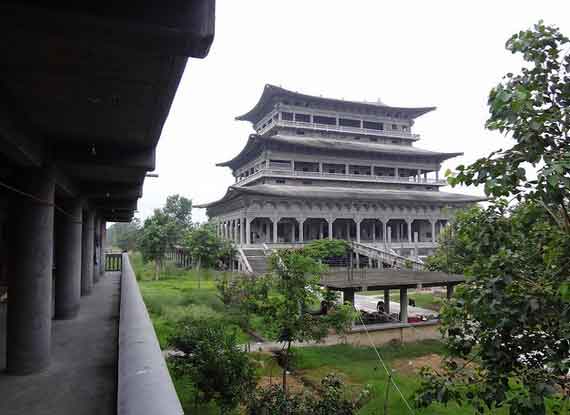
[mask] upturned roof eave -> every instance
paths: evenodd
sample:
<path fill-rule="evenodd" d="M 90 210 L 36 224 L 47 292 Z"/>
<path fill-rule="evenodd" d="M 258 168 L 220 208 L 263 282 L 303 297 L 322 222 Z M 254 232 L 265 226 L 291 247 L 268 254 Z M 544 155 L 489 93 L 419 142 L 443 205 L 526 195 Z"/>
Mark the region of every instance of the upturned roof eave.
<path fill-rule="evenodd" d="M 416 118 L 436 109 L 436 106 L 424 107 L 396 107 L 380 104 L 367 102 L 351 101 L 333 98 L 319 97 L 311 95 L 300 93 L 282 88 L 271 84 L 266 84 L 264 89 L 256 105 L 250 111 L 234 118 L 239 121 L 249 121 L 253 123 L 257 122 L 263 115 L 259 114 L 269 100 L 274 96 L 280 93 L 294 97 L 319 102 L 332 102 L 347 105 L 354 105 L 372 109 L 382 108 L 391 111 L 397 111 L 409 113 L 412 118 Z"/>

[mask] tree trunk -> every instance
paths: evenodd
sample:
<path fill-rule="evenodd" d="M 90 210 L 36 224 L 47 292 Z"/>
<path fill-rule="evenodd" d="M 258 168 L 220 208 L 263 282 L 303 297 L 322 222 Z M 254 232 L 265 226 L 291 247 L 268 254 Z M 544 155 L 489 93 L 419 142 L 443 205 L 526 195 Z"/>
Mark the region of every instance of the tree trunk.
<path fill-rule="evenodd" d="M 285 360 L 282 375 L 282 387 L 285 395 L 287 392 L 287 372 L 289 364 L 289 358 L 291 346 L 291 341 L 288 341 L 287 347 L 285 355 Z"/>
<path fill-rule="evenodd" d="M 159 259 L 157 258 L 155 258 L 155 280 L 159 280 L 160 264 Z"/>

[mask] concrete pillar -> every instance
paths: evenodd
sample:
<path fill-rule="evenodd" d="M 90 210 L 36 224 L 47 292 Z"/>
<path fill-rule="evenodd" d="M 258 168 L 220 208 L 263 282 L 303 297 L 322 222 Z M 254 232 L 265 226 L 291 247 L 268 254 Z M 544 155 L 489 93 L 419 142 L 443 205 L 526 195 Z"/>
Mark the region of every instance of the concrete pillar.
<path fill-rule="evenodd" d="M 392 242 L 392 227 L 387 227 L 387 240 L 386 238 L 388 248 L 391 248 Z"/>
<path fill-rule="evenodd" d="M 19 182 L 16 186 L 23 191 L 34 196 L 37 200 L 22 196 L 15 196 L 12 215 L 14 219 L 9 222 L 10 234 L 10 254 L 8 258 L 9 280 L 9 288 L 7 322 L 7 371 L 16 374 L 27 374 L 40 371 L 48 366 L 50 361 L 52 302 L 52 279 L 54 224 L 54 204 L 55 182 L 53 170 L 31 169 L 18 172 Z"/>
<path fill-rule="evenodd" d="M 383 230 L 383 238 L 384 244 L 387 244 L 387 220 L 385 220 L 382 222 Z"/>
<path fill-rule="evenodd" d="M 361 220 L 357 220 L 355 221 L 356 225 L 356 240 L 359 244 L 361 240 Z"/>
<path fill-rule="evenodd" d="M 400 321 L 404 323 L 407 323 L 408 319 L 408 297 L 407 288 L 401 288 L 400 291 Z"/>
<path fill-rule="evenodd" d="M 331 217 L 328 221 L 328 239 L 331 240 L 333 239 L 333 223 L 334 221 Z"/>
<path fill-rule="evenodd" d="M 299 242 L 303 243 L 304 241 L 304 227 L 305 219 L 301 219 L 297 222 L 299 222 Z"/>
<path fill-rule="evenodd" d="M 250 220 L 247 217 L 246 219 L 246 234 L 245 243 L 246 245 L 250 245 L 252 243 L 251 240 L 251 221 L 254 219 Z"/>
<path fill-rule="evenodd" d="M 373 242 L 376 242 L 376 222 L 374 221 L 372 225 L 372 238 Z"/>
<path fill-rule="evenodd" d="M 324 225 L 322 221 L 320 221 L 319 226 L 319 239 L 323 239 L 324 237 L 324 228 L 323 224 Z"/>
<path fill-rule="evenodd" d="M 447 299 L 451 299 L 453 295 L 454 291 L 454 286 L 450 284 L 451 285 L 447 285 L 446 296 L 447 294 Z"/>
<path fill-rule="evenodd" d="M 75 199 L 65 204 L 64 208 L 72 217 L 58 213 L 56 220 L 55 273 L 55 319 L 71 319 L 76 316 L 80 308 L 81 286 L 81 265 L 82 257 L 81 253 L 82 241 L 82 205 L 81 200 Z"/>
<path fill-rule="evenodd" d="M 436 222 L 437 221 L 433 220 L 429 222 L 431 222 L 432 234 L 432 242 L 435 243 L 436 241 L 435 228 Z"/>
<path fill-rule="evenodd" d="M 95 219 L 93 210 L 88 209 L 83 211 L 82 236 L 82 258 L 81 281 L 81 295 L 83 296 L 90 295 L 93 287 L 93 279 L 94 263 L 93 259 L 94 251 L 94 223 Z"/>
<path fill-rule="evenodd" d="M 344 303 L 349 302 L 354 305 L 355 297 L 355 290 L 353 289 L 347 289 L 343 290 L 343 301 L 346 302 Z"/>
<path fill-rule="evenodd" d="M 277 243 L 278 239 L 278 223 L 279 219 L 278 218 L 274 218 L 272 222 L 273 228 L 273 242 L 276 243 Z"/>
<path fill-rule="evenodd" d="M 412 243 L 412 220 L 407 220 L 406 222 L 407 224 L 408 243 Z"/>
<path fill-rule="evenodd" d="M 294 243 L 295 241 L 295 226 L 293 222 L 291 222 L 291 242 Z"/>
<path fill-rule="evenodd" d="M 385 313 L 389 315 L 390 313 L 390 291 L 389 289 L 385 289 L 384 292 L 384 299 L 385 309 Z"/>
<path fill-rule="evenodd" d="M 351 240 L 350 233 L 350 221 L 347 221 L 346 228 L 347 240 L 349 241 Z"/>

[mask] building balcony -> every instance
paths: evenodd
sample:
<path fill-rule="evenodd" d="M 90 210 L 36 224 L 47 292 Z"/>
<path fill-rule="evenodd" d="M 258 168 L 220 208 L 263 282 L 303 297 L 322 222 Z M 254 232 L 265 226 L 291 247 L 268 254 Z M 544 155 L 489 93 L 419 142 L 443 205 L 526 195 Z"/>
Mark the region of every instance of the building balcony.
<path fill-rule="evenodd" d="M 258 123 L 262 126 L 257 129 L 257 133 L 262 135 L 268 132 L 274 128 L 284 127 L 289 128 L 309 129 L 309 130 L 329 132 L 338 132 L 352 134 L 402 139 L 416 141 L 420 138 L 419 134 L 414 134 L 408 131 L 400 130 L 391 130 L 387 129 L 379 130 L 363 128 L 343 126 L 337 125 L 321 124 L 310 122 L 306 122 L 283 120 L 278 120 L 270 119 L 265 123 Z"/>
<path fill-rule="evenodd" d="M 357 182 L 393 183 L 413 185 L 424 185 L 443 186 L 447 185 L 447 181 L 440 179 L 426 178 L 415 176 L 402 177 L 400 176 L 385 176 L 357 174 L 335 173 L 331 173 L 312 171 L 294 171 L 290 169 L 283 169 L 268 168 L 259 170 L 252 174 L 240 180 L 235 184 L 242 186 L 252 182 L 262 177 L 289 178 L 296 178 L 335 181 L 339 180 Z"/>

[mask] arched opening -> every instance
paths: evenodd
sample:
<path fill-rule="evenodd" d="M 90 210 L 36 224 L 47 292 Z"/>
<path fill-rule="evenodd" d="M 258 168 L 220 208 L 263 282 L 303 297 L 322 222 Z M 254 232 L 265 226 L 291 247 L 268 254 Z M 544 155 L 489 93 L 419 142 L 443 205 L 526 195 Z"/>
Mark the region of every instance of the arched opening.
<path fill-rule="evenodd" d="M 431 222 L 427 220 L 423 219 L 417 219 L 412 222 L 412 233 L 413 241 L 422 242 L 432 242 L 432 231 Z"/>
<path fill-rule="evenodd" d="M 273 228 L 271 219 L 267 217 L 257 217 L 250 223 L 251 243 L 256 244 L 268 243 L 272 242 L 273 238 Z"/>
<path fill-rule="evenodd" d="M 360 238 L 361 242 L 370 242 L 374 243 L 378 242 L 382 242 L 384 238 L 383 233 L 383 226 L 381 221 L 377 219 L 363 219 L 360 225 Z"/>
<path fill-rule="evenodd" d="M 352 219 L 336 219 L 333 223 L 333 239 L 342 239 L 347 241 L 356 240 L 356 222 Z"/>
<path fill-rule="evenodd" d="M 326 219 L 320 218 L 309 218 L 305 220 L 303 227 L 304 241 L 309 241 L 323 239 L 328 239 L 328 223 Z"/>
<path fill-rule="evenodd" d="M 299 241 L 299 222 L 294 218 L 281 218 L 278 223 L 277 230 L 277 243 L 293 243 Z"/>
<path fill-rule="evenodd" d="M 408 231 L 408 225 L 406 221 L 402 219 L 390 219 L 387 223 L 387 235 L 391 242 L 409 242 Z"/>

